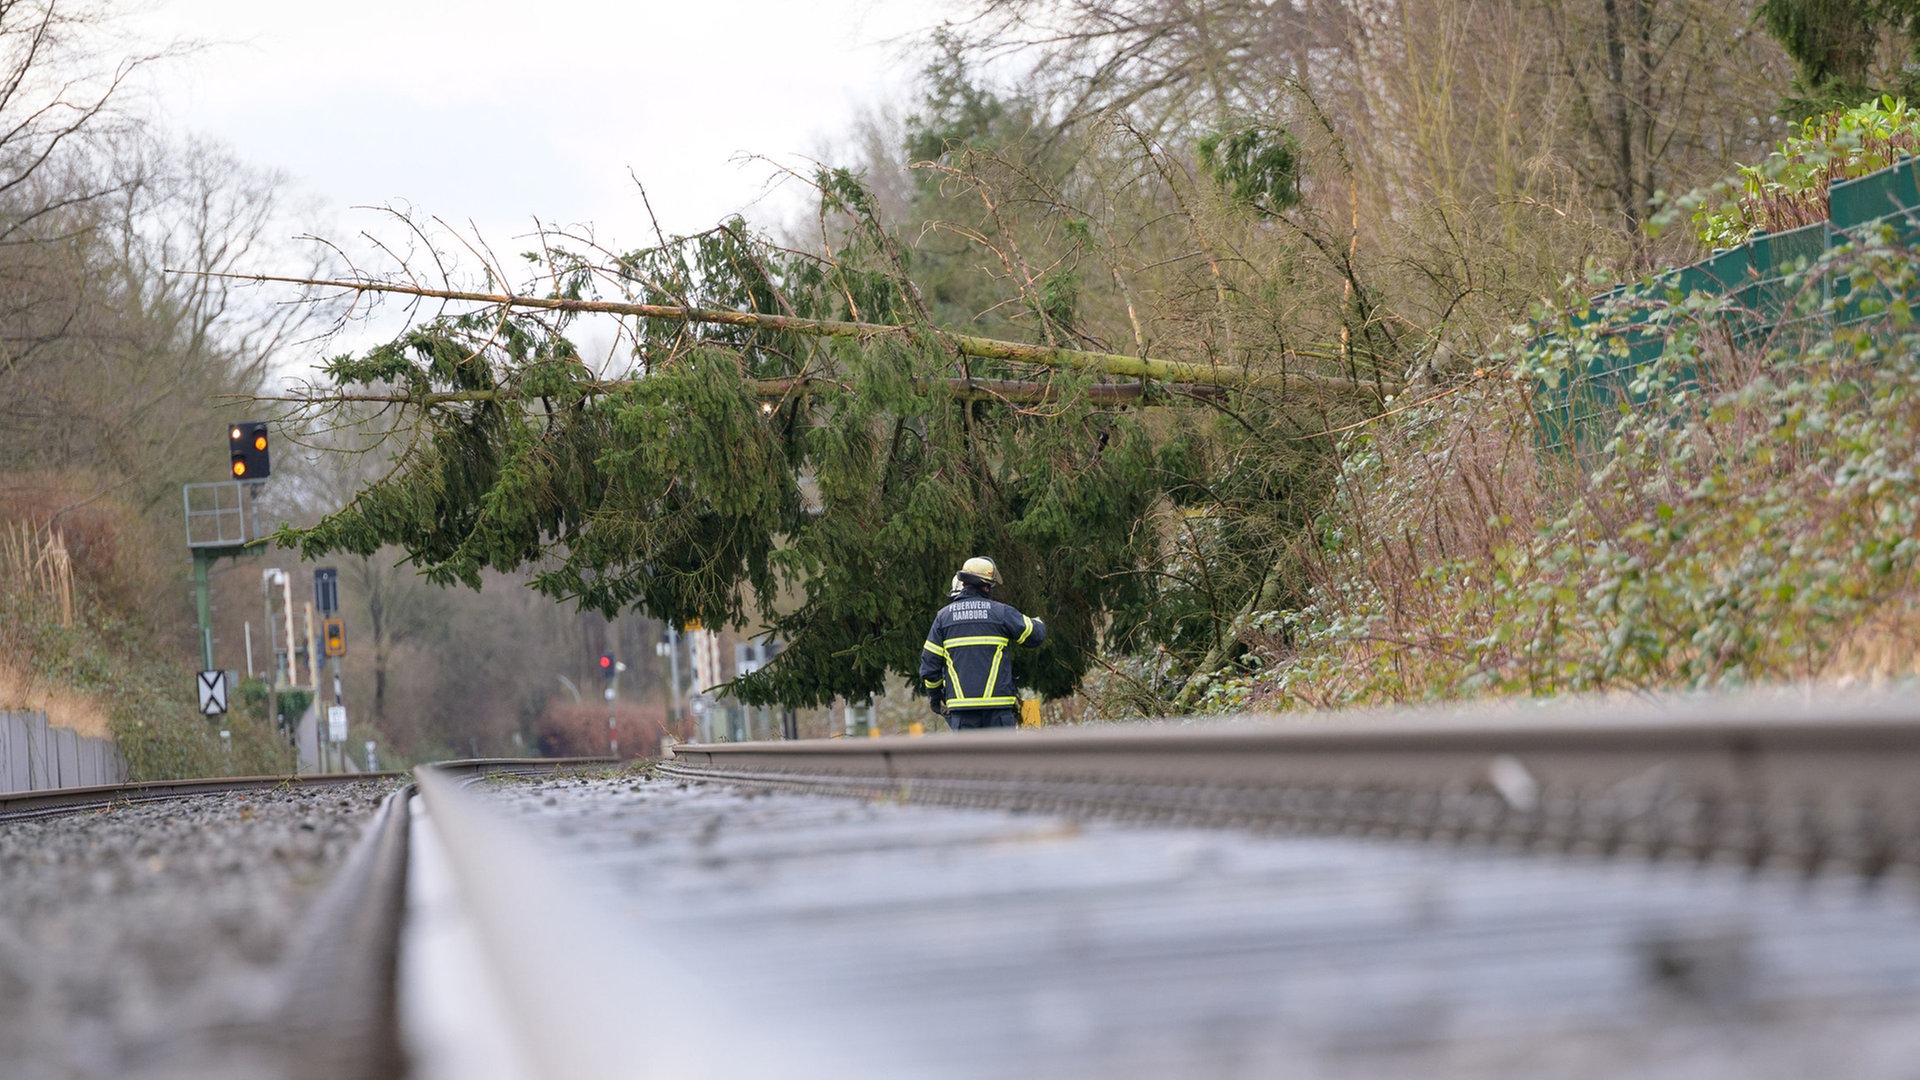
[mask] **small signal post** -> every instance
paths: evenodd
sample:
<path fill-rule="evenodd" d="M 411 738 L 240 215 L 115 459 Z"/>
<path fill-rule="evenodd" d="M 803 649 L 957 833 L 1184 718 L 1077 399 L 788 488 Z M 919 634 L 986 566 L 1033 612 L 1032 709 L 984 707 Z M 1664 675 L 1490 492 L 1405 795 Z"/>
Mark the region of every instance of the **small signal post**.
<path fill-rule="evenodd" d="M 315 609 L 322 615 L 323 654 L 328 658 L 333 690 L 332 703 L 327 710 L 326 741 L 337 746 L 339 755 L 344 756 L 344 746 L 348 737 L 348 720 L 342 694 L 341 661 L 347 651 L 344 619 L 339 615 L 338 570 L 332 567 L 319 567 L 314 570 Z"/>

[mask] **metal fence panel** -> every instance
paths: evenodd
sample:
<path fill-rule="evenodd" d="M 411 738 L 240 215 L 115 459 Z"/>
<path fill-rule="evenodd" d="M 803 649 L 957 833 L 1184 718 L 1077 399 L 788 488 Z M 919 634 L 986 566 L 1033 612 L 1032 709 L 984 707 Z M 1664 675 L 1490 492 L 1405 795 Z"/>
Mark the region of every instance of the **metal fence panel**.
<path fill-rule="evenodd" d="M 125 782 L 130 771 L 116 742 L 108 738 L 82 737 L 75 730 L 50 726 L 44 713 L 0 711 L 0 794 L 46 790 L 66 787 L 111 785 Z"/>
<path fill-rule="evenodd" d="M 1644 407 L 1646 396 L 1632 391 L 1637 371 L 1659 356 L 1665 347 L 1664 329 L 1646 325 L 1647 315 L 1658 303 L 1699 292 L 1733 298 L 1732 310 L 1724 316 L 1737 343 L 1752 344 L 1784 331 L 1796 335 L 1834 321 L 1847 325 L 1867 317 L 1871 300 L 1893 298 L 1849 295 L 1845 281 L 1825 286 L 1843 303 L 1833 316 L 1817 315 L 1819 305 L 1791 294 L 1784 278 L 1831 249 L 1854 240 L 1863 228 L 1889 223 L 1902 243 L 1920 243 L 1920 158 L 1911 158 L 1867 176 L 1832 184 L 1830 191 L 1831 220 L 1782 233 L 1763 236 L 1690 265 L 1673 269 L 1639 283 L 1622 286 L 1591 300 L 1589 313 L 1572 321 L 1586 327 L 1605 317 L 1611 323 L 1599 329 L 1607 347 L 1558 385 L 1539 385 L 1535 400 L 1541 449 L 1590 456 L 1605 443 L 1621 413 Z M 1684 363 L 1672 373 L 1678 386 L 1698 382 L 1698 373 Z M 1536 342 L 1536 348 L 1553 348 L 1558 336 L 1550 334 Z"/>
<path fill-rule="evenodd" d="M 78 753 L 78 786 L 89 787 L 101 785 L 100 749 L 102 741 L 96 738 L 84 738 L 79 740 Z"/>
<path fill-rule="evenodd" d="M 79 734 L 71 728 L 51 728 L 53 737 L 52 741 L 57 750 L 57 767 L 58 781 L 54 786 L 65 788 L 80 786 L 79 771 Z"/>
<path fill-rule="evenodd" d="M 1844 230 L 1876 222 L 1890 216 L 1910 213 L 1920 205 L 1920 159 L 1910 159 L 1866 176 L 1834 183 L 1830 189 L 1831 220 L 1837 228 Z"/>
<path fill-rule="evenodd" d="M 58 786 L 57 778 L 53 769 L 54 758 L 50 751 L 47 719 L 44 713 L 29 713 L 27 717 L 27 756 L 29 771 L 27 790 L 45 790 Z"/>
<path fill-rule="evenodd" d="M 0 792 L 17 792 L 29 790 L 30 779 L 26 754 L 27 748 L 27 728 L 24 717 L 11 712 L 0 712 Z"/>

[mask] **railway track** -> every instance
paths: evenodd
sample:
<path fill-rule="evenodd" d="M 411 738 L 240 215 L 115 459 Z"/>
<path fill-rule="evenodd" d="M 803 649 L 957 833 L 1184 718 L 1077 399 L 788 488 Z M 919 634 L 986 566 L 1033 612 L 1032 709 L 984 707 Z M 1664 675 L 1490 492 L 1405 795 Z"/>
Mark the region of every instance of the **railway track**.
<path fill-rule="evenodd" d="M 403 780 L 408 774 L 392 772 L 349 774 L 323 774 L 300 777 L 268 776 L 137 782 L 118 785 L 68 788 L 0 794 L 0 822 L 29 820 L 77 813 L 96 812 L 148 803 L 267 790 L 296 786 L 320 787 L 348 785 L 370 780 Z"/>
<path fill-rule="evenodd" d="M 1776 698 L 1487 714 L 1400 713 L 1291 724 L 1241 723 L 680 748 L 655 768 L 554 772 L 552 762 L 463 762 L 425 769 L 386 805 L 314 911 L 276 1009 L 215 1041 L 252 1076 L 356 1078 L 966 1078 L 1614 1076 L 1769 1077 L 1915 1075 L 1920 1055 L 1920 895 L 1915 890 L 1920 704 L 1887 695 L 1810 703 Z"/>
<path fill-rule="evenodd" d="M 1920 731 L 1906 702 L 1886 697 L 1835 702 L 1713 701 L 1633 717 L 1570 711 L 1462 718 L 1430 713 L 1347 718 L 1341 726 L 1248 724 L 681 748 L 652 775 L 471 785 L 425 776 L 418 848 L 437 847 L 438 908 L 459 908 L 460 933 L 415 929 L 466 943 L 413 975 L 414 1015 L 441 1014 L 413 1035 L 419 1077 L 926 1077 L 1605 1076 L 1770 1077 L 1911 1075 L 1920 1050 L 1920 916 L 1910 835 Z M 493 1016 L 488 1050 L 468 1046 L 469 1015 Z"/>
<path fill-rule="evenodd" d="M 1875 876 L 1920 867 L 1920 697 L 1861 696 L 1818 702 L 1774 695 L 1661 704 L 1630 702 L 1451 713 L 1430 710 L 1345 715 L 1335 722 L 1169 725 L 984 733 L 964 738 L 849 740 L 675 747 L 662 772 L 678 777 L 792 791 L 1121 818 L 1167 824 L 1240 825 L 1296 833 L 1492 843 L 1543 851 L 1711 860 Z"/>
<path fill-rule="evenodd" d="M 301 787 L 309 788 L 353 785 L 368 781 L 411 781 L 411 772 L 380 771 L 345 774 L 311 774 L 299 776 L 256 776 L 132 782 L 125 784 L 0 793 L 0 822 L 29 820 L 69 814 L 104 811 L 148 803 Z M 601 757 L 550 759 L 462 759 L 438 763 L 433 767 L 444 773 L 457 776 L 526 775 L 614 764 L 614 759 Z"/>
<path fill-rule="evenodd" d="M 410 774 L 384 773 L 341 776 L 249 777 L 134 784 L 0 795 L 0 1069 L 9 1080 L 147 1077 L 339 1078 L 400 1076 L 404 1068 L 394 1000 L 397 950 L 408 869 Z M 480 776 L 607 764 L 603 758 L 567 762 L 486 761 L 446 763 L 445 774 Z"/>

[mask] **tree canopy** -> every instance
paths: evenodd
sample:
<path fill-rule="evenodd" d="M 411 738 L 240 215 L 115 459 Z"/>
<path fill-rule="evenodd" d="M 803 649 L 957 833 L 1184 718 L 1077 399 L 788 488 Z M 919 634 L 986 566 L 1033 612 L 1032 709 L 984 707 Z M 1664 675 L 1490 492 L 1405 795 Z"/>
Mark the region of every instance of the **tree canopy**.
<path fill-rule="evenodd" d="M 1296 609 L 1310 598 L 1348 433 L 1471 385 L 1533 307 L 1567 298 L 1579 265 L 1646 266 L 1662 243 L 1639 228 L 1663 191 L 1686 190 L 1772 140 L 1787 59 L 1755 26 L 1762 0 L 1727 7 L 1688 0 L 1406 3 L 1386 17 L 1350 0 L 1300 3 L 985 0 L 975 19 L 931 34 L 922 101 L 870 135 L 859 168 L 820 168 L 816 225 L 802 237 L 757 235 L 741 222 L 636 249 L 609 250 L 550 234 L 519 275 L 489 262 L 484 285 L 426 288 L 401 275 L 356 280 L 351 289 L 406 292 L 447 305 L 388 345 L 333 360 L 306 405 L 351 402 L 393 409 L 394 469 L 326 521 L 282 535 L 311 554 L 399 544 L 433 581 L 476 584 L 484 570 L 531 569 L 536 588 L 599 610 L 748 625 L 788 640 L 782 659 L 735 687 L 743 700 L 806 705 L 869 695 L 912 667 L 925 621 L 963 557 L 991 553 L 1012 576 L 1009 597 L 1056 628 L 1025 681 L 1048 695 L 1071 692 L 1096 665 L 1140 682 L 1147 708 L 1192 704 L 1194 679 L 1235 660 L 1258 613 Z M 1010 52 L 1032 62 L 1028 77 L 993 82 L 980 74 Z M 619 346 L 590 360 L 585 346 L 612 323 Z"/>
<path fill-rule="evenodd" d="M 590 265 L 583 257 L 553 279 L 576 299 L 609 280 L 639 303 L 786 314 L 787 325 L 810 319 L 874 319 L 924 332 L 885 336 L 819 336 L 767 326 L 703 325 L 642 317 L 628 320 L 633 368 L 610 380 L 588 368 L 572 340 L 580 312 L 482 308 L 429 321 L 367 354 L 334 358 L 324 372 L 336 388 L 386 388 L 415 434 L 390 473 L 316 526 L 282 533 L 310 556 L 335 550 L 365 555 L 396 543 L 436 582 L 477 585 L 482 571 L 534 567 L 533 587 L 611 614 L 635 609 L 677 622 L 757 625 L 790 643 L 777 662 L 735 688 L 744 701 L 810 705 L 871 695 L 916 664 L 925 623 L 964 557 L 990 552 L 1008 575 L 1007 599 L 1048 619 L 1051 635 L 1023 679 L 1043 695 L 1071 693 L 1102 648 L 1102 636 L 1152 624 L 1166 499 L 1197 483 L 1194 438 L 1131 407 L 1096 400 L 1095 372 L 1054 369 L 1037 401 L 969 391 L 1027 377 L 1029 366 L 964 354 L 922 320 L 908 282 L 890 270 L 889 238 L 866 217 L 865 192 L 849 175 L 822 174 L 821 191 L 850 214 L 855 227 L 833 261 L 792 255 L 733 223 L 700 236 Z M 1372 394 L 1370 384 L 1345 382 L 1344 394 Z M 1301 383 L 1315 393 L 1337 379 Z"/>

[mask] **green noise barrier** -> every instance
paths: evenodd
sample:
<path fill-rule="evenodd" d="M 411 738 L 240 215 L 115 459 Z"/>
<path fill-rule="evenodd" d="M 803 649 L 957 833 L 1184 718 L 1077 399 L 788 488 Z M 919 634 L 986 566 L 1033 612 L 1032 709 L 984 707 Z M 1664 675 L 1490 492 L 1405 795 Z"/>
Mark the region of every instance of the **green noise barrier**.
<path fill-rule="evenodd" d="M 1860 321 L 1882 305 L 1866 303 L 1869 297 L 1846 295 L 1846 283 L 1805 276 L 1804 271 L 1829 252 L 1855 242 L 1871 229 L 1888 229 L 1897 244 L 1920 247 L 1920 158 L 1909 158 L 1887 168 L 1830 186 L 1830 220 L 1775 234 L 1764 234 L 1703 260 L 1597 296 L 1570 321 L 1576 330 L 1593 330 L 1598 348 L 1583 351 L 1561 377 L 1536 381 L 1535 411 L 1542 450 L 1592 454 L 1605 445 L 1621 415 L 1645 406 L 1652 396 L 1699 384 L 1692 363 L 1669 364 L 1657 382 L 1647 377 L 1666 347 L 1670 319 L 1709 303 L 1728 343 L 1736 348 L 1756 345 L 1804 330 L 1829 332 L 1834 326 Z M 1562 335 L 1546 335 L 1532 342 L 1535 353 L 1573 347 Z M 1817 298 L 1800 295 L 1810 287 L 1824 290 Z"/>

